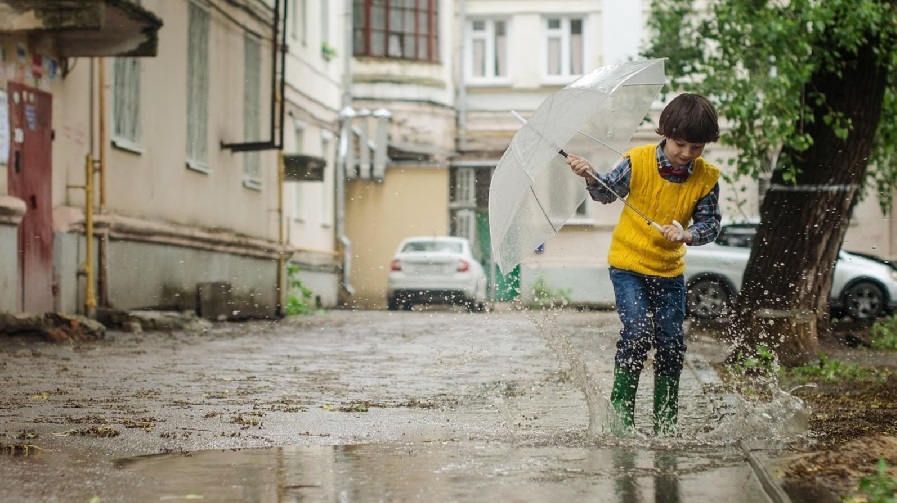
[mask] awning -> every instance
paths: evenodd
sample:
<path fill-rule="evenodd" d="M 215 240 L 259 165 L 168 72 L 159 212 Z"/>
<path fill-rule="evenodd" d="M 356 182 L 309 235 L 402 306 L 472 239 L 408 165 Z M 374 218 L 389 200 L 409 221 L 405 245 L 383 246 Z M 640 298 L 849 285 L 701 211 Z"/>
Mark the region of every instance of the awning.
<path fill-rule="evenodd" d="M 156 15 L 130 0 L 0 0 L 0 32 L 25 33 L 29 35 L 36 46 L 42 47 L 62 57 L 116 57 L 157 56 L 158 31 L 164 23 Z"/>

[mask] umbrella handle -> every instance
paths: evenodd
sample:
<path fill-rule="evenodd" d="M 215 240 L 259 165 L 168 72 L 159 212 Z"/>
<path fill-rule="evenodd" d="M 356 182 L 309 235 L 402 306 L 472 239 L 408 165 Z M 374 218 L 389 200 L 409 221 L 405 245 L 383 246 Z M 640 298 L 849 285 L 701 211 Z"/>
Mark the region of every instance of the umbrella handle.
<path fill-rule="evenodd" d="M 684 237 L 685 233 L 683 226 L 676 219 L 672 223 L 678 230 L 679 232 L 676 239 L 681 239 Z M 649 221 L 650 224 L 658 230 L 662 232 L 663 227 L 658 223 L 653 221 Z"/>

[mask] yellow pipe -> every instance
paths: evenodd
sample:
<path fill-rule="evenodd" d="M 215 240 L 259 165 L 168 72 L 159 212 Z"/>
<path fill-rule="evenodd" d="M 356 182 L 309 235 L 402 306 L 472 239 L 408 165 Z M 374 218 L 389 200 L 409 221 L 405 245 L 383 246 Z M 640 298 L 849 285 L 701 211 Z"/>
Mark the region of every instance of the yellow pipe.
<path fill-rule="evenodd" d="M 91 318 L 95 317 L 96 299 L 94 283 L 94 273 L 93 260 L 94 248 L 93 239 L 94 235 L 93 228 L 93 200 L 94 196 L 93 175 L 93 160 L 92 155 L 88 152 L 85 163 L 85 225 L 86 247 L 86 260 L 84 268 L 86 280 L 85 311 L 86 316 Z"/>

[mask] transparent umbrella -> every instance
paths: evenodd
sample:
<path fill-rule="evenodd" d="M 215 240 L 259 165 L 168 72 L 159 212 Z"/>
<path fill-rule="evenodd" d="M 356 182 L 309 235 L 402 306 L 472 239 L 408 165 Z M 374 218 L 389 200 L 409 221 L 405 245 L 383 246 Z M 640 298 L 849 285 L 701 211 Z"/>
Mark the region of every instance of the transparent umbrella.
<path fill-rule="evenodd" d="M 565 162 L 566 151 L 586 157 L 597 172 L 607 172 L 618 162 L 628 146 L 631 136 L 646 115 L 665 82 L 663 59 L 630 62 L 598 68 L 547 98 L 527 121 L 517 115 L 524 124 L 514 137 L 497 165 L 491 181 L 489 197 L 489 216 L 493 256 L 502 273 L 506 274 L 550 237 L 558 233 L 587 196 L 583 179 L 572 172 Z"/>

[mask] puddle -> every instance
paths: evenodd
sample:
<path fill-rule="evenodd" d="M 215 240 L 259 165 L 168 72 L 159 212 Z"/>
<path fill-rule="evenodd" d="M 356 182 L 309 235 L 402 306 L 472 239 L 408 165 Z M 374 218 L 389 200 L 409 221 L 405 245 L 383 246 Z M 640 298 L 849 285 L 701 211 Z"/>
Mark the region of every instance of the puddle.
<path fill-rule="evenodd" d="M 178 454 L 145 456 L 115 461 L 117 469 L 139 474 L 144 482 L 128 495 L 130 501 L 300 502 L 319 501 L 505 501 L 528 502 L 561 501 L 657 502 L 700 501 L 754 502 L 767 500 L 763 489 L 737 448 L 693 448 L 685 452 L 620 448 L 536 447 L 448 442 L 428 444 L 317 446 L 289 446 L 258 449 L 202 451 Z"/>

